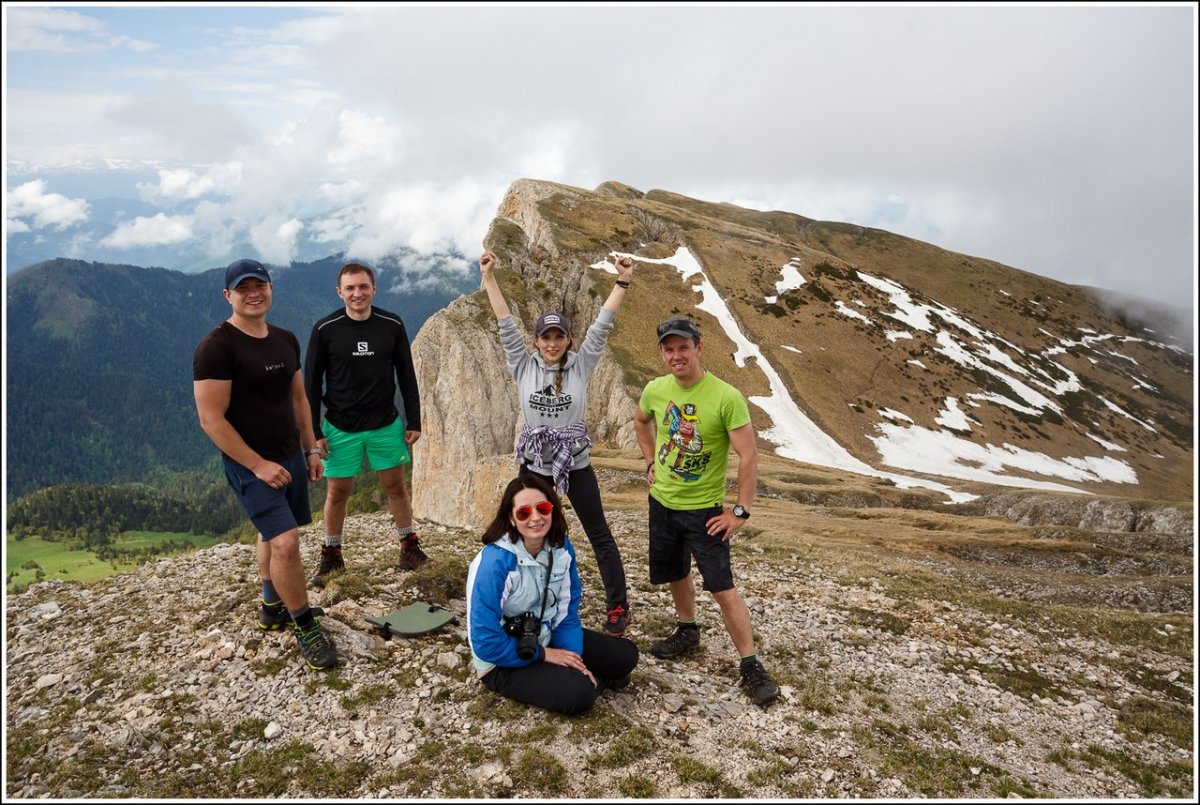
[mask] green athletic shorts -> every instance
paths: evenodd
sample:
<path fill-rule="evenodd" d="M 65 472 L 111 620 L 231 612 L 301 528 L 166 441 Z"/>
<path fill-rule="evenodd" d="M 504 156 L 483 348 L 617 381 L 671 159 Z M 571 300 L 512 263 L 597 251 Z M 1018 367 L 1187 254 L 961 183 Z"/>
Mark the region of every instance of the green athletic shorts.
<path fill-rule="evenodd" d="M 333 478 L 353 478 L 366 468 L 378 471 L 389 469 L 409 463 L 410 457 L 404 437 L 404 421 L 398 416 L 394 422 L 379 429 L 359 432 L 343 432 L 327 421 L 322 425 L 328 448 L 328 457 L 324 460 L 325 476 Z M 364 468 L 364 455 L 367 463 Z"/>

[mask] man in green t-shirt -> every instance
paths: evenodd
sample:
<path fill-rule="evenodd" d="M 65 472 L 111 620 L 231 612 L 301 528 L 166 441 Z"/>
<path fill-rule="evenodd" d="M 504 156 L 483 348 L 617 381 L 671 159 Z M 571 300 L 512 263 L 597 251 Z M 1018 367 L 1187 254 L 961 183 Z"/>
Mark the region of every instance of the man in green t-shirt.
<path fill-rule="evenodd" d="M 700 645 L 690 561 L 694 557 L 705 588 L 721 608 L 725 627 L 741 657 L 741 683 L 755 703 L 766 704 L 779 695 L 779 689 L 756 656 L 749 610 L 733 583 L 728 539 L 749 517 L 757 479 L 757 455 L 755 438 L 746 402 L 740 392 L 701 367 L 700 333 L 689 317 L 671 317 L 657 328 L 661 356 L 670 374 L 655 379 L 645 386 L 635 417 L 635 431 L 647 468 L 649 491 L 649 563 L 651 584 L 668 584 L 678 618 L 675 632 L 651 646 L 651 654 L 667 660 L 695 650 Z M 737 505 L 728 511 L 724 509 L 725 477 L 730 446 L 739 456 Z"/>

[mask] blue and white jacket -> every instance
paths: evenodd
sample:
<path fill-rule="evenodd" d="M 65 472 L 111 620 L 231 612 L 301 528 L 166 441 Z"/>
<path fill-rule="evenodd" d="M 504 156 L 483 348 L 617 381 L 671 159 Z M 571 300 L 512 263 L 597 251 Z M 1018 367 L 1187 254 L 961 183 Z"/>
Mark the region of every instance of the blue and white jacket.
<path fill-rule="evenodd" d="M 542 649 L 533 660 L 523 660 L 517 654 L 517 639 L 504 631 L 503 618 L 540 611 L 550 547 L 544 547 L 535 559 L 527 552 L 522 541 L 511 542 L 507 535 L 482 548 L 470 564 L 466 586 L 468 635 L 474 666 L 480 677 L 495 667 L 519 667 L 544 660 L 544 647 L 562 648 L 582 653 L 583 631 L 578 612 L 581 592 L 581 584 L 575 560 L 575 550 L 569 539 L 565 537 L 563 547 L 554 549 L 549 591 L 540 638 Z"/>

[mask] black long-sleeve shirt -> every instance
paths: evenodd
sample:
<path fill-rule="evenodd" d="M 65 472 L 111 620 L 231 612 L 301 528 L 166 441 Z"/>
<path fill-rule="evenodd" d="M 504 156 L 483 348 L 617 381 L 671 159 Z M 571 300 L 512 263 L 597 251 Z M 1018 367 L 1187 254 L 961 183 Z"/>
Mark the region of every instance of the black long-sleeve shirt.
<path fill-rule="evenodd" d="M 395 406 L 395 394 L 398 383 L 405 411 L 405 430 L 421 431 L 419 394 L 409 341 L 403 322 L 398 315 L 373 306 L 367 320 L 355 321 L 342 308 L 314 323 L 307 349 L 304 374 L 306 391 L 311 408 L 314 431 L 317 439 L 323 438 L 320 413 L 322 402 L 325 407 L 325 419 L 342 431 L 355 432 L 378 429 L 393 422 L 399 414 Z"/>

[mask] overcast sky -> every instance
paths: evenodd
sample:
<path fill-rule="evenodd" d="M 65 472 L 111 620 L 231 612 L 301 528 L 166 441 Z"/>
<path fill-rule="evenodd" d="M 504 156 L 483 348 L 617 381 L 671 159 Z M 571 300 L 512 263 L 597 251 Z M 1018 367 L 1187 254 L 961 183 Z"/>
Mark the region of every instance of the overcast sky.
<path fill-rule="evenodd" d="M 213 254 L 244 237 L 270 262 L 286 263 L 302 233 L 370 259 L 404 244 L 429 253 L 454 248 L 473 258 L 507 186 L 522 176 L 589 188 L 608 180 L 700 198 L 876 227 L 1055 278 L 1192 306 L 1196 270 L 1196 10 L 1193 4 L 1046 7 L 768 6 L 416 7 L 412 6 L 112 8 L 5 3 L 5 170 L 21 165 L 19 185 L 6 175 L 6 231 L 75 227 L 91 213 L 87 198 L 58 189 L 53 168 L 86 160 L 153 162 L 160 169 L 131 193 L 163 210 L 119 223 L 106 238 L 107 247 L 180 242 Z"/>

